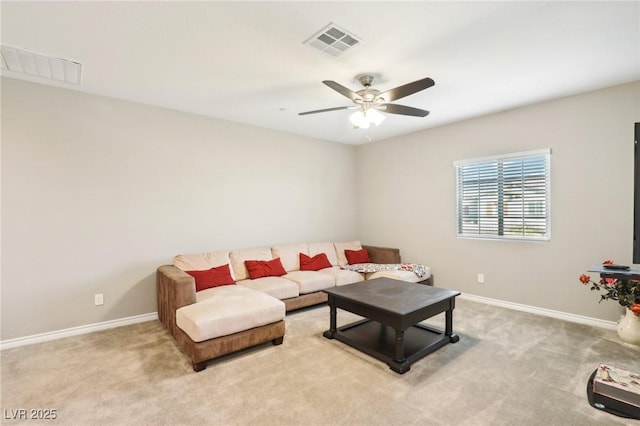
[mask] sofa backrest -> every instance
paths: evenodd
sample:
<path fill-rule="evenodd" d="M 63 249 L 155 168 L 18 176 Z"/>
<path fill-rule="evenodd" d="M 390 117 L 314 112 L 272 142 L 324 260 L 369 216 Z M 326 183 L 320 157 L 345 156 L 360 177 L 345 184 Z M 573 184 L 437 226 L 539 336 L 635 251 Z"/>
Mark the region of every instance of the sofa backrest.
<path fill-rule="evenodd" d="M 219 251 L 217 252 L 211 252 L 196 254 L 183 254 L 175 256 L 173 260 L 173 265 L 184 271 L 206 270 L 226 264 L 230 263 L 229 251 Z"/>
<path fill-rule="evenodd" d="M 260 248 L 251 248 L 231 251 L 229 257 L 230 257 L 232 273 L 236 281 L 244 280 L 249 278 L 248 272 L 245 264 L 245 260 L 272 260 L 273 258 L 270 247 L 262 247 Z"/>
<path fill-rule="evenodd" d="M 271 251 L 274 258 L 279 258 L 284 268 L 288 272 L 300 270 L 299 254 L 302 253 L 309 256 L 308 245 L 305 243 L 297 243 L 295 244 L 275 245 L 271 247 Z"/>
<path fill-rule="evenodd" d="M 348 263 L 344 250 L 362 250 L 361 241 L 351 241 L 349 242 L 340 242 L 300 243 L 276 245 L 269 247 L 252 248 L 229 251 L 223 251 L 178 255 L 174 257 L 173 265 L 184 271 L 199 270 L 206 270 L 226 264 L 230 265 L 231 274 L 234 280 L 238 281 L 248 279 L 249 275 L 245 265 L 245 260 L 271 260 L 278 257 L 287 272 L 295 271 L 300 269 L 299 254 L 303 253 L 312 257 L 320 253 L 326 254 L 330 263 L 335 266 Z"/>
<path fill-rule="evenodd" d="M 362 246 L 360 241 L 352 241 L 348 242 L 340 242 L 334 243 L 338 264 L 342 265 L 349 264 L 345 254 L 345 250 L 361 250 Z"/>
<path fill-rule="evenodd" d="M 322 253 L 326 254 L 329 261 L 333 266 L 338 266 L 338 260 L 334 243 L 330 242 L 322 242 L 320 243 L 308 243 L 308 255 L 312 257 L 318 254 Z"/>

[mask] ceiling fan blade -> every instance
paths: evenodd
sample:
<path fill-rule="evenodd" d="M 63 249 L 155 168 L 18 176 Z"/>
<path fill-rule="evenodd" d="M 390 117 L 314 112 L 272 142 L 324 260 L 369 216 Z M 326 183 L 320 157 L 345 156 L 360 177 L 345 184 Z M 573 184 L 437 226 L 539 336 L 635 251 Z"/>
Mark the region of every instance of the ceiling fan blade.
<path fill-rule="evenodd" d="M 327 86 L 338 92 L 344 96 L 354 101 L 362 99 L 362 97 L 356 93 L 334 81 L 326 80 L 322 82 Z"/>
<path fill-rule="evenodd" d="M 379 94 L 377 97 L 382 98 L 386 101 L 390 102 L 408 96 L 417 92 L 428 88 L 434 85 L 436 83 L 430 78 L 424 78 L 395 88 Z"/>
<path fill-rule="evenodd" d="M 307 115 L 311 114 L 327 112 L 339 110 L 342 110 L 351 108 L 351 106 L 344 106 L 342 107 L 337 107 L 325 109 L 309 111 L 299 113 L 297 114 L 301 116 L 303 115 Z"/>
<path fill-rule="evenodd" d="M 429 111 L 424 110 L 407 106 L 394 104 L 381 104 L 381 110 L 388 113 L 395 114 L 412 116 L 419 117 L 424 117 L 428 115 Z"/>

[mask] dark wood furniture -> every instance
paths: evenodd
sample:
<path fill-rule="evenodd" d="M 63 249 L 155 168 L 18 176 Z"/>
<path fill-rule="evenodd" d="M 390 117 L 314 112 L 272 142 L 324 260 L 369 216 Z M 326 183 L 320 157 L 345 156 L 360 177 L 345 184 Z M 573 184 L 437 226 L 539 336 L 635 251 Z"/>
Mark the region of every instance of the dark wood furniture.
<path fill-rule="evenodd" d="M 322 290 L 328 294 L 328 301 L 330 308 L 330 329 L 324 332 L 323 336 L 330 339 L 336 339 L 388 364 L 391 369 L 401 374 L 409 370 L 412 363 L 450 342 L 455 343 L 460 339 L 453 331 L 453 311 L 455 307 L 455 298 L 460 292 L 384 278 L 378 278 L 368 281 Z M 337 308 L 362 316 L 366 319 L 337 328 Z M 443 312 L 445 313 L 445 330 L 418 323 Z"/>
<path fill-rule="evenodd" d="M 635 264 L 628 267 L 630 268 L 626 270 L 622 270 L 606 268 L 605 265 L 600 264 L 592 267 L 587 271 L 590 272 L 599 273 L 601 277 L 612 278 L 625 279 L 640 280 L 640 265 Z"/>

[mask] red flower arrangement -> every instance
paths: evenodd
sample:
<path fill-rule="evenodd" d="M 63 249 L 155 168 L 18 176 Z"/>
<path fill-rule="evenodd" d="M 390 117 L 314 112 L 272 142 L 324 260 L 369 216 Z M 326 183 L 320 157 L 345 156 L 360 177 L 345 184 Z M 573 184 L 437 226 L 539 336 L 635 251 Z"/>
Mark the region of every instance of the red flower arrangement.
<path fill-rule="evenodd" d="M 583 273 L 579 279 L 583 285 L 591 284 L 591 291 L 602 291 L 599 302 L 609 299 L 618 301 L 619 304 L 631 310 L 636 316 L 640 316 L 640 280 L 609 278 L 601 278 L 599 282 L 592 281 L 589 275 Z M 602 265 L 613 264 L 612 260 L 605 260 Z"/>

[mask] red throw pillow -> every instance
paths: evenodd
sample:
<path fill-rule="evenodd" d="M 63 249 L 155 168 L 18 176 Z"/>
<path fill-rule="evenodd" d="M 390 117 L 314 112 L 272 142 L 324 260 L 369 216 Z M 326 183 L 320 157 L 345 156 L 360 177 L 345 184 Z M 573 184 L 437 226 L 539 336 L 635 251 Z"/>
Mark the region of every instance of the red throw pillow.
<path fill-rule="evenodd" d="M 321 269 L 329 268 L 332 266 L 327 257 L 326 253 L 320 253 L 312 257 L 310 257 L 302 253 L 299 253 L 300 265 L 300 270 L 307 271 L 317 271 Z"/>
<path fill-rule="evenodd" d="M 184 271 L 195 278 L 196 292 L 209 288 L 226 285 L 235 284 L 230 272 L 229 263 L 221 266 L 212 268 L 208 270 L 204 270 Z"/>
<path fill-rule="evenodd" d="M 246 260 L 245 263 L 250 279 L 254 279 L 271 276 L 281 276 L 287 273 L 284 268 L 279 258 L 276 258 L 268 261 L 254 260 Z"/>
<path fill-rule="evenodd" d="M 345 250 L 345 255 L 349 264 L 371 263 L 367 249 L 363 249 L 359 250 Z"/>

